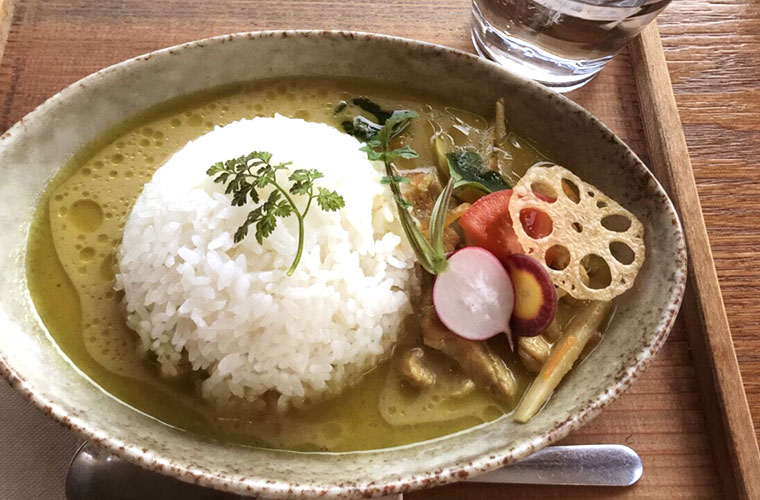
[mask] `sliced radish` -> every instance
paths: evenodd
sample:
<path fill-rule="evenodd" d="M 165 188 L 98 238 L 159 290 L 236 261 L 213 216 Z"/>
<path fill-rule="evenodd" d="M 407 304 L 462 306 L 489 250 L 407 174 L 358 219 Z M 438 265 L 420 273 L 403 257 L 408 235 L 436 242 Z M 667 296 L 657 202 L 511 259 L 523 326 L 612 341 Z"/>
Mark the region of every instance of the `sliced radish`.
<path fill-rule="evenodd" d="M 437 276 L 432 293 L 433 302 L 437 315 L 445 326 L 457 335 L 470 340 L 484 340 L 503 332 L 509 332 L 509 322 L 514 306 L 514 290 L 508 273 L 498 259 L 491 252 L 479 247 L 465 247 L 451 255 L 448 260 L 449 265 L 447 270 Z"/>

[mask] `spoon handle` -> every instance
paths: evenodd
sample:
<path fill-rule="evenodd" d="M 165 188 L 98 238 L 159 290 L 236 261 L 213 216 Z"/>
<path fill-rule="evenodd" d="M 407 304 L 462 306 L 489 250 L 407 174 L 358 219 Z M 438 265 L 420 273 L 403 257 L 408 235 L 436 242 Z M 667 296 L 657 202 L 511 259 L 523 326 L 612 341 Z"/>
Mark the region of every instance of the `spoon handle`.
<path fill-rule="evenodd" d="M 626 486 L 634 484 L 642 475 L 642 463 L 637 454 L 628 447 L 619 445 L 584 445 L 580 446 L 555 446 L 546 448 L 517 463 L 469 480 L 476 482 L 528 484 L 582 485 L 603 486 Z M 244 500 L 244 497 L 197 486 L 132 465 L 86 442 L 73 458 L 66 480 L 66 495 L 68 500 L 97 500 L 106 498 L 113 500 Z M 403 499 L 402 494 L 387 499 Z"/>
<path fill-rule="evenodd" d="M 643 472 L 641 458 L 628 446 L 606 444 L 608 445 L 589 445 L 553 446 L 545 448 L 518 462 L 469 480 L 475 482 L 525 484 L 577 485 L 596 486 L 629 486 L 635 484 L 640 478 Z"/>

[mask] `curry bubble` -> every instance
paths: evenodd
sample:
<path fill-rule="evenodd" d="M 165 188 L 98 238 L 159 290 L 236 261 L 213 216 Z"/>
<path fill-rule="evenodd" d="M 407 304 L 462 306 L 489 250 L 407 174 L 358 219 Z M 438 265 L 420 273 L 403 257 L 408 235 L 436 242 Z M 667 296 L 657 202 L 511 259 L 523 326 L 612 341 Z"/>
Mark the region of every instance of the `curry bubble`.
<path fill-rule="evenodd" d="M 150 137 L 153 133 L 153 129 L 150 127 L 144 127 L 141 131 L 142 135 L 146 137 Z"/>
<path fill-rule="evenodd" d="M 111 162 L 115 164 L 119 164 L 123 162 L 124 158 L 124 157 L 121 153 L 117 153 L 111 156 Z"/>
<path fill-rule="evenodd" d="M 95 250 L 91 247 L 85 247 L 80 250 L 79 255 L 80 259 L 84 262 L 88 262 L 92 260 L 95 256 L 96 254 Z"/>
<path fill-rule="evenodd" d="M 80 230 L 88 233 L 96 230 L 103 222 L 104 215 L 102 209 L 98 203 L 90 199 L 80 199 L 71 205 L 68 217 L 74 226 Z"/>

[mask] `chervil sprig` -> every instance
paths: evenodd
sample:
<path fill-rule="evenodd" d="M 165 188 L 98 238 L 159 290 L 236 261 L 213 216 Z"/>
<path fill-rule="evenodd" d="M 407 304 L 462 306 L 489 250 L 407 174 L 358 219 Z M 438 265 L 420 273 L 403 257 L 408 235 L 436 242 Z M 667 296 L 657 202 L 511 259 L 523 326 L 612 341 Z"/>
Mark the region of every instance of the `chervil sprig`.
<path fill-rule="evenodd" d="M 335 211 L 345 206 L 345 200 L 336 192 L 313 184 L 324 175 L 316 169 L 297 169 L 292 171 L 288 177 L 291 184 L 286 190 L 278 181 L 277 176 L 278 171 L 287 171 L 292 162 L 271 164 L 272 154 L 267 152 L 253 152 L 247 155 L 214 164 L 205 172 L 210 176 L 216 176 L 213 182 L 226 184 L 225 193 L 232 196 L 231 202 L 232 206 L 243 206 L 250 202 L 259 205 L 249 212 L 244 222 L 236 231 L 234 237 L 235 244 L 241 241 L 248 235 L 250 225 L 255 225 L 255 237 L 259 244 L 273 232 L 277 225 L 278 218 L 285 218 L 294 214 L 298 220 L 299 236 L 297 251 L 293 262 L 287 272 L 289 276 L 294 272 L 302 256 L 304 239 L 304 220 L 314 200 L 323 211 Z M 300 210 L 294 201 L 294 196 L 307 196 L 304 209 Z M 263 204 L 260 191 L 269 187 L 272 188 Z"/>

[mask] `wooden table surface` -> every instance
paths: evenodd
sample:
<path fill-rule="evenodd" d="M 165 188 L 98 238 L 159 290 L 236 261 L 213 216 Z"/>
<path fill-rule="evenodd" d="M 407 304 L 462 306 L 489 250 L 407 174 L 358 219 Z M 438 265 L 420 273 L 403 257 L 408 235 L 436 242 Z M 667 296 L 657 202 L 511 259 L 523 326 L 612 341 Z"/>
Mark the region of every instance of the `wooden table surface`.
<path fill-rule="evenodd" d="M 680 1 L 675 0 L 660 18 L 659 24 L 675 94 L 688 145 L 730 325 L 756 432 L 760 431 L 760 285 L 760 266 L 756 266 L 760 245 L 760 171 L 757 167 L 757 159 L 760 154 L 760 80 L 756 77 L 760 66 L 760 3 L 750 0 L 723 2 Z"/>
<path fill-rule="evenodd" d="M 760 429 L 760 304 L 760 269 L 755 248 L 760 247 L 760 171 L 755 164 L 760 157 L 760 2 L 749 0 L 719 1 L 675 0 L 659 19 L 663 43 L 691 157 L 756 432 Z M 4 130 L 52 94 L 85 75 L 126 58 L 180 42 L 235 31 L 290 28 L 351 29 L 404 36 L 472 51 L 468 28 L 470 0 L 224 0 L 201 2 L 186 0 L 149 1 L 17 0 L 4 60 L 0 66 L 0 132 Z M 598 420 L 573 439 L 578 442 L 601 440 L 632 443 L 645 457 L 649 484 L 627 493 L 610 491 L 603 496 L 638 498 L 719 498 L 718 490 L 687 345 L 681 326 L 667 343 L 663 353 L 639 383 Z M 634 82 L 627 54 L 623 53 L 586 87 L 569 95 L 615 129 L 646 162 L 646 152 Z M 496 497 L 496 491 L 456 485 L 434 495 L 418 492 L 413 498 L 479 498 L 486 494 Z M 644 416 L 617 429 L 611 411 L 622 417 L 639 409 Z M 670 443 L 688 452 L 688 458 L 664 453 Z M 527 488 L 514 487 L 513 493 L 521 498 L 538 498 Z M 657 388 L 665 383 L 680 396 L 672 401 Z M 589 498 L 592 492 L 575 489 L 571 498 Z M 541 498 L 562 498 L 564 493 L 544 491 Z M 680 486 L 688 482 L 692 488 L 686 497 Z M 657 427 L 657 432 L 647 433 L 648 426 Z"/>

